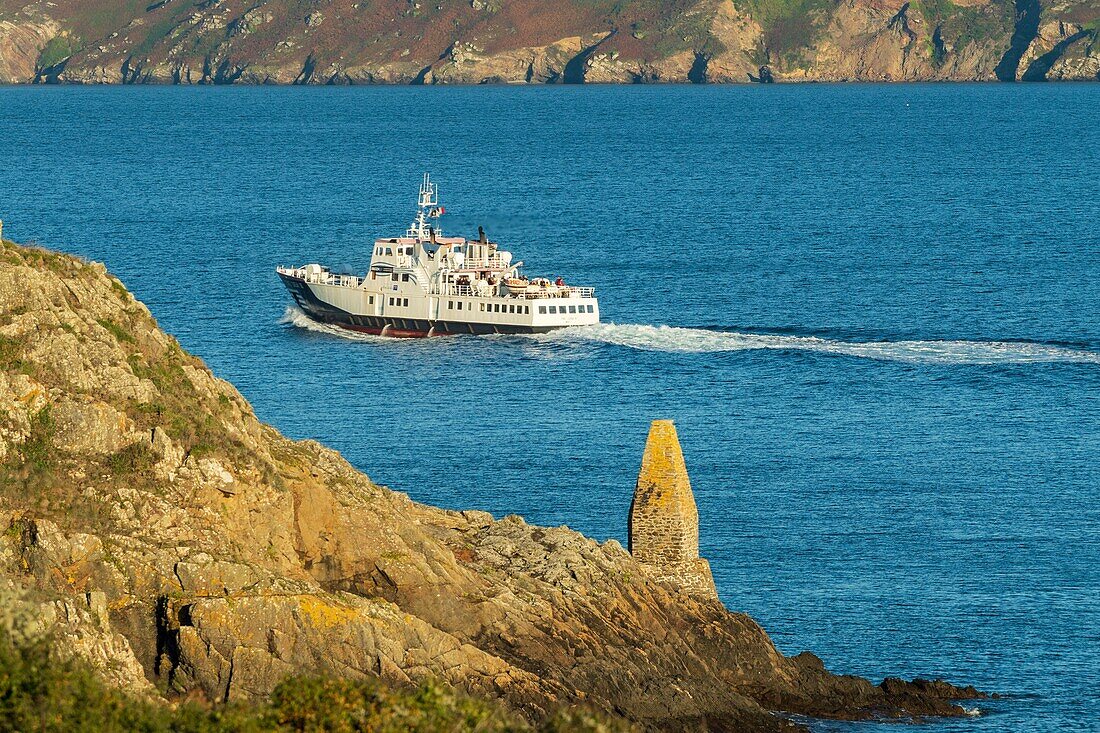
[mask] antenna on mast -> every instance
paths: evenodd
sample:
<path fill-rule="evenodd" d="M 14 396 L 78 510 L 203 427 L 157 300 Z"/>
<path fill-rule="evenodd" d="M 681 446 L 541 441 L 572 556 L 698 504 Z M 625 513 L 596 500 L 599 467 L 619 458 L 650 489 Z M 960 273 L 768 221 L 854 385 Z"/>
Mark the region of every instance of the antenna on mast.
<path fill-rule="evenodd" d="M 420 187 L 417 207 L 418 207 L 416 218 L 405 235 L 422 241 L 429 238 L 428 231 L 434 227 L 429 227 L 428 218 L 437 218 L 445 213 L 445 208 L 438 204 L 438 190 L 436 185 L 431 181 L 429 173 L 425 172 Z M 441 234 L 437 224 L 434 228 L 436 234 Z"/>

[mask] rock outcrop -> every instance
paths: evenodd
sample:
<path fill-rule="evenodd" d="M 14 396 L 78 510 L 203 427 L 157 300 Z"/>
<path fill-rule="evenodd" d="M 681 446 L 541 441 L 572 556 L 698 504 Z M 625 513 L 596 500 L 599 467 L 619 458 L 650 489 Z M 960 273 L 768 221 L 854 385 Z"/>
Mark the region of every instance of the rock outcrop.
<path fill-rule="evenodd" d="M 0 84 L 9 84 L 33 81 L 39 76 L 39 60 L 43 50 L 59 31 L 59 27 L 52 19 L 46 18 L 39 20 L 7 20 L 0 16 Z"/>
<path fill-rule="evenodd" d="M 777 711 L 837 718 L 963 714 L 951 700 L 970 693 L 948 685 L 869 681 L 830 674 L 814 655 L 783 656 L 752 618 L 727 611 L 714 597 L 683 594 L 611 541 L 599 544 L 568 529 L 528 526 L 522 519 L 425 507 L 370 481 L 334 452 L 314 442 L 294 442 L 258 421 L 242 396 L 160 330 L 146 308 L 100 265 L 3 242 L 0 258 L 0 623 L 25 635 L 55 634 L 64 652 L 87 659 L 108 679 L 146 695 L 201 695 L 214 702 L 263 697 L 289 672 L 381 677 L 398 684 L 431 677 L 503 702 L 534 721 L 559 707 L 583 702 L 657 728 L 768 731 L 792 727 Z"/>
<path fill-rule="evenodd" d="M 1097 78 L 1100 7 L 1090 0 L 963 0 L 946 3 L 917 3 L 906 0 L 837 0 L 830 2 L 775 3 L 768 0 L 688 0 L 678 3 L 624 2 L 605 4 L 567 0 L 553 4 L 528 0 L 438 0 L 432 3 L 344 3 L 316 0 L 306 9 L 287 0 L 258 0 L 239 7 L 223 0 L 186 4 L 164 1 L 138 6 L 93 0 L 62 10 L 53 4 L 0 0 L 0 81 L 90 83 L 252 84 L 729 83 L 784 81 L 1044 80 Z"/>

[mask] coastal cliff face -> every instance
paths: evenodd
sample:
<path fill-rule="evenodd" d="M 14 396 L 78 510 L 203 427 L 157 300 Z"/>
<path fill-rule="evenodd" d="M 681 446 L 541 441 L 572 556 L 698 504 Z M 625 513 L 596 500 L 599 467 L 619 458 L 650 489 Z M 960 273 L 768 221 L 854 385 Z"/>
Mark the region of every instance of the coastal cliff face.
<path fill-rule="evenodd" d="M 83 0 L 55 3 L 0 0 L 0 81 L 32 82 L 225 84 L 229 83 L 328 84 L 393 83 L 577 83 L 982 80 L 1100 80 L 1100 1 L 1086 0 L 679 0 L 672 2 L 585 0 L 546 3 L 533 0 L 359 0 L 313 0 L 307 4 L 273 0 L 158 1 L 138 4 Z"/>
<path fill-rule="evenodd" d="M 374 483 L 315 441 L 291 441 L 257 420 L 244 398 L 160 330 L 146 308 L 100 265 L 4 242 L 0 256 L 0 625 L 18 639 L 51 638 L 62 654 L 86 660 L 113 684 L 149 697 L 197 695 L 215 703 L 262 698 L 293 672 L 380 678 L 398 685 L 432 679 L 499 701 L 533 722 L 560 708 L 581 703 L 657 728 L 768 731 L 795 727 L 774 711 L 840 718 L 963 714 L 951 700 L 978 695 L 943 683 L 871 682 L 832 674 L 810 653 L 785 658 L 751 618 L 657 578 L 613 540 L 600 544 L 566 528 L 532 527 L 519 518 L 426 507 Z"/>

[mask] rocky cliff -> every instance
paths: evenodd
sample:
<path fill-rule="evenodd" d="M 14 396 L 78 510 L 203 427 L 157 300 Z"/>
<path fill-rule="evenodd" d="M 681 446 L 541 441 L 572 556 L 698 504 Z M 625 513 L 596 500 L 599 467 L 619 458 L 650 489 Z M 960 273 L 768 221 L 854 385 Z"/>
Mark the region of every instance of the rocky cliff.
<path fill-rule="evenodd" d="M 59 2 L 0 0 L 0 82 L 151 83 L 219 84 L 230 83 L 524 83 L 980 80 L 1100 80 L 1100 0 L 635 0 L 567 0 L 551 3 L 529 0 L 312 0 L 303 3 L 284 0 L 161 0 L 115 3 L 99 0 L 63 0 Z"/>
<path fill-rule="evenodd" d="M 783 657 L 753 619 L 659 581 L 613 540 L 599 544 L 566 528 L 532 527 L 519 518 L 433 509 L 376 484 L 318 443 L 291 441 L 258 420 L 242 396 L 160 330 L 148 310 L 99 264 L 4 242 L 0 261 L 0 625 L 21 638 L 50 636 L 64 653 L 87 660 L 114 684 L 150 696 L 198 695 L 214 703 L 261 698 L 291 672 L 382 678 L 399 685 L 431 678 L 500 701 L 532 721 L 580 701 L 653 727 L 772 731 L 791 727 L 776 711 L 839 718 L 962 714 L 953 699 L 977 694 L 941 683 L 871 682 L 832 674 L 811 654 Z"/>

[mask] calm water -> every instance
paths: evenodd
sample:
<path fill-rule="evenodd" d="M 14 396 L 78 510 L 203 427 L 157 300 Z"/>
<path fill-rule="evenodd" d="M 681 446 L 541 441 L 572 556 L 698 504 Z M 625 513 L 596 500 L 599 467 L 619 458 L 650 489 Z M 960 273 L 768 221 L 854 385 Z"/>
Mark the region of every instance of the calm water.
<path fill-rule="evenodd" d="M 106 261 L 184 344 L 241 389 L 262 417 L 290 435 L 332 444 L 372 477 L 425 502 L 510 514 L 620 540 L 649 420 L 675 418 L 702 516 L 701 541 L 726 604 L 759 618 L 785 653 L 814 649 L 833 670 L 869 675 L 939 675 L 1012 695 L 972 720 L 928 724 L 926 731 L 1097 730 L 1100 726 L 1100 245 L 1100 85 L 317 89 L 0 88 L 0 211 L 7 235 Z M 314 261 L 365 267 L 373 237 L 403 230 L 425 168 L 441 183 L 448 232 L 472 234 L 479 223 L 528 263 L 530 271 L 597 286 L 607 326 L 537 338 L 455 338 L 416 342 L 343 339 L 311 328 L 292 312 L 272 267 Z"/>

